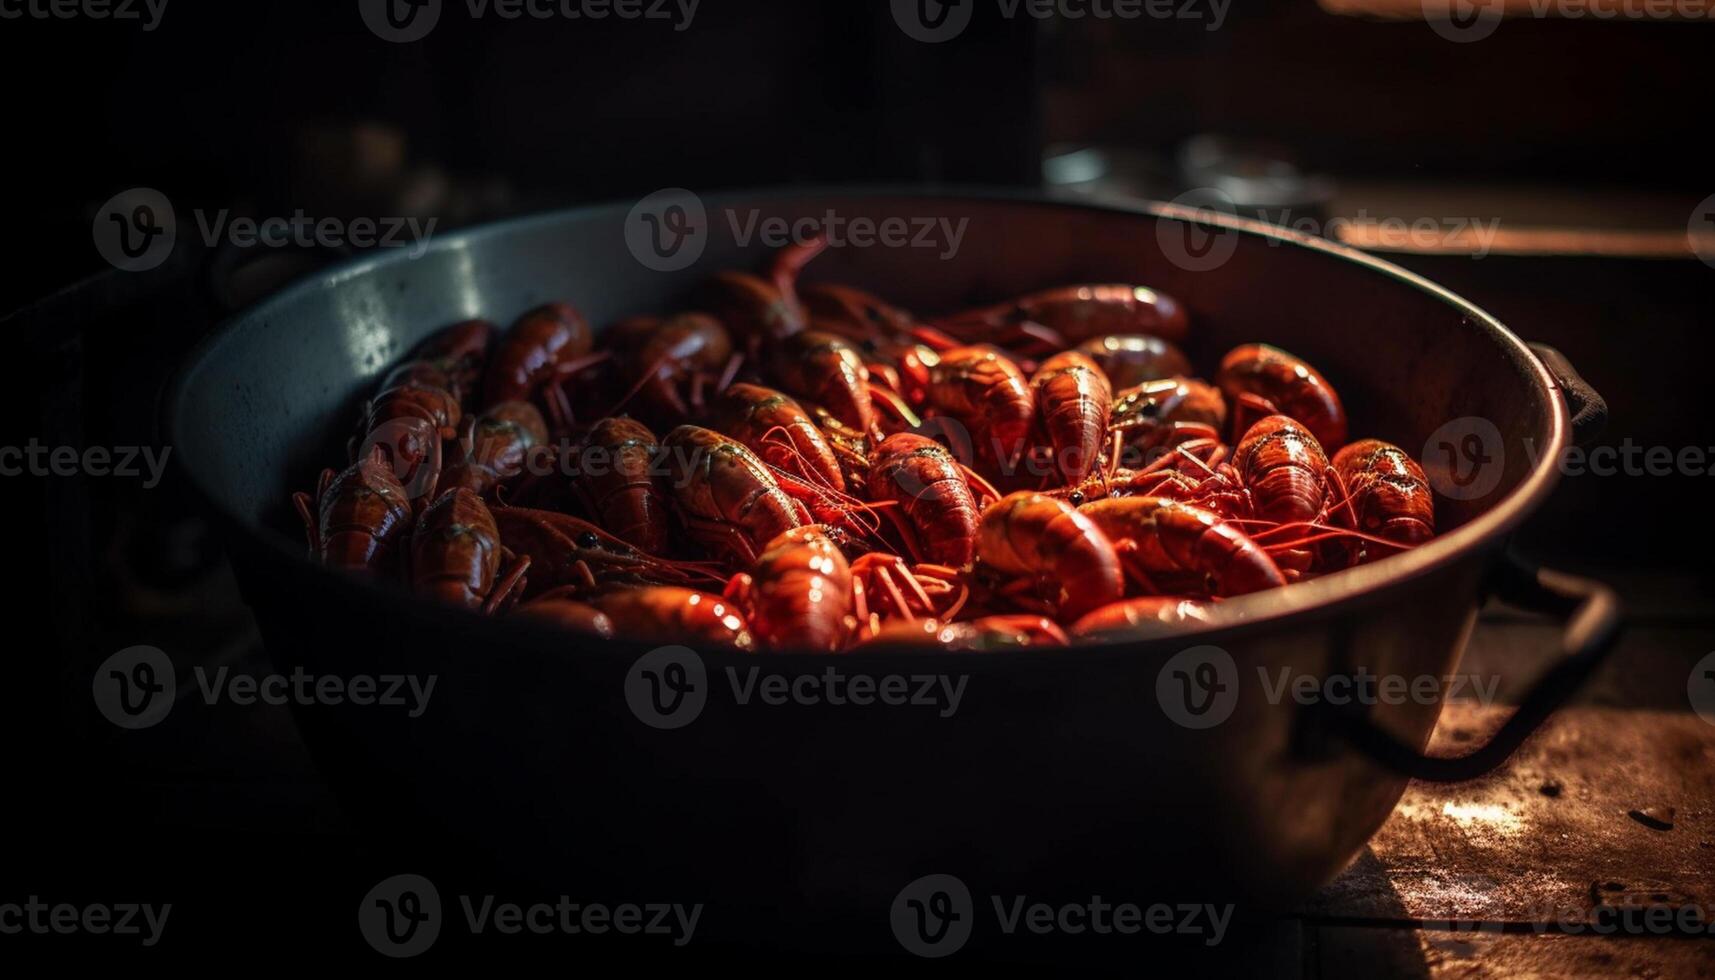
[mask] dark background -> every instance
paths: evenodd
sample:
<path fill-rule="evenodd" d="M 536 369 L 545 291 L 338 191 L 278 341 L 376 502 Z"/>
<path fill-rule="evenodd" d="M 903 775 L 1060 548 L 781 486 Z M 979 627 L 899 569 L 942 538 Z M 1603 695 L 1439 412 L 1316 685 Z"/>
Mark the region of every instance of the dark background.
<path fill-rule="evenodd" d="M 158 29 L 85 20 L 0 20 L 0 84 L 5 92 L 9 241 L 0 297 L 6 331 L 5 444 L 156 445 L 157 396 L 183 352 L 234 307 L 338 255 L 239 253 L 194 244 L 193 207 L 256 215 L 434 215 L 439 229 L 576 202 L 637 198 L 665 185 L 707 190 L 788 183 L 885 182 L 1043 186 L 1043 160 L 1071 148 L 1098 147 L 1112 165 L 1096 185 L 1170 197 L 1193 185 L 1178 162 L 1186 140 L 1204 133 L 1252 144 L 1335 187 L 1295 212 L 1320 217 L 1360 208 L 1387 214 L 1501 217 L 1508 227 L 1585 231 L 1583 246 L 1487 256 L 1392 254 L 1473 299 L 1526 337 L 1559 345 L 1612 404 L 1606 443 L 1715 447 L 1705 401 L 1715 270 L 1670 244 L 1715 185 L 1706 151 L 1712 24 L 1513 20 L 1479 43 L 1451 44 L 1422 24 L 1335 16 L 1308 2 L 1235 2 L 1219 32 L 1197 23 L 1005 20 L 981 2 L 970 30 L 950 44 L 920 45 L 898 31 L 885 3 L 703 1 L 688 32 L 657 22 L 473 21 L 452 1 L 427 41 L 395 46 L 367 32 L 353 2 L 171 2 Z M 337 811 L 293 781 L 314 782 L 301 758 L 207 810 L 160 786 L 185 781 L 244 785 L 279 732 L 178 731 L 197 761 L 167 760 L 116 737 L 89 705 L 88 664 L 142 641 L 224 656 L 255 641 L 198 506 L 176 479 L 150 492 L 122 480 L 6 478 L 13 580 L 15 759 L 2 898 L 53 882 L 227 887 L 196 848 L 269 853 L 281 895 L 318 886 L 297 856 L 359 846 L 337 835 Z M 1534 551 L 1596 575 L 1637 575 L 1708 605 L 1707 477 L 1583 477 L 1570 479 L 1524 537 Z M 179 209 L 181 247 L 166 267 L 138 275 L 108 269 L 91 242 L 95 210 L 116 192 L 139 185 L 160 188 Z M 304 833 L 257 840 L 254 814 Z"/>

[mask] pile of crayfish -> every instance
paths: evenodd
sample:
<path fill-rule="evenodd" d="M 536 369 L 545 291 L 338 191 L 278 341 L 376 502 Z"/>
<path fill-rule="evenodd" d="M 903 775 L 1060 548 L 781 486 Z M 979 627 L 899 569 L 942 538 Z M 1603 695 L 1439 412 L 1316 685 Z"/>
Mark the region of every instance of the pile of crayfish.
<path fill-rule="evenodd" d="M 507 330 L 473 319 L 432 334 L 391 371 L 363 408 L 344 471 L 325 470 L 315 492 L 294 495 L 314 559 L 338 568 L 394 578 L 421 594 L 493 615 L 523 617 L 596 636 L 764 651 L 837 652 L 881 644 L 993 649 L 1183 629 L 1205 620 L 1214 603 L 1395 554 L 1434 536 L 1434 498 L 1422 468 L 1401 448 L 1372 438 L 1348 442 L 1348 419 L 1336 390 L 1310 363 L 1272 346 L 1248 343 L 1225 354 L 1211 383 L 1195 376 L 1184 352 L 1190 316 L 1173 297 L 1135 285 L 1069 285 L 938 318 L 920 318 L 852 285 L 799 282 L 823 242 L 784 248 L 761 273 L 722 270 L 700 285 L 680 313 L 625 319 L 596 334 L 574 306 L 556 302 L 529 311 Z"/>

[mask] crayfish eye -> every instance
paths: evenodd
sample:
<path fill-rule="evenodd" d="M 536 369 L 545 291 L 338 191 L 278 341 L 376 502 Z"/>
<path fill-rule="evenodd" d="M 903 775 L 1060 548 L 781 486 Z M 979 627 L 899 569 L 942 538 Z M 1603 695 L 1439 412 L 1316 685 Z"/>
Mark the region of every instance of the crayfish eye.
<path fill-rule="evenodd" d="M 600 541 L 599 537 L 593 532 L 589 531 L 585 531 L 578 535 L 576 542 L 579 547 L 585 549 L 591 549 L 595 548 L 599 545 Z"/>
<path fill-rule="evenodd" d="M 1085 500 L 1085 494 L 1081 491 L 1074 490 L 1069 496 L 1070 503 L 1075 506 L 1081 505 Z"/>

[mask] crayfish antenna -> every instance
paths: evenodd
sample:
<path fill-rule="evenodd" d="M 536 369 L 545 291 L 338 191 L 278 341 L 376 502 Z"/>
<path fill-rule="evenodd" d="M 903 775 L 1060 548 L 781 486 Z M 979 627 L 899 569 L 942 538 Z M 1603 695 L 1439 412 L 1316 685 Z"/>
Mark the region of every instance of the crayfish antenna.
<path fill-rule="evenodd" d="M 888 386 L 870 381 L 866 383 L 873 404 L 884 405 L 894 416 L 899 421 L 914 431 L 922 427 L 922 420 L 900 395 Z"/>
<path fill-rule="evenodd" d="M 735 381 L 739 371 L 746 358 L 744 352 L 734 352 L 729 358 L 720 375 L 716 387 L 716 393 L 724 393 Z"/>
<path fill-rule="evenodd" d="M 1232 442 L 1236 445 L 1255 422 L 1272 415 L 1284 414 L 1271 400 L 1251 392 L 1241 392 L 1235 402 L 1231 413 Z"/>
<path fill-rule="evenodd" d="M 319 551 L 319 521 L 315 512 L 315 506 L 319 501 L 319 494 L 315 497 L 305 491 L 298 491 L 293 494 L 294 506 L 304 526 L 310 557 L 316 557 Z M 327 481 L 324 475 L 321 485 L 325 489 Z M 323 474 L 333 472 L 327 469 Z"/>
<path fill-rule="evenodd" d="M 484 612 L 491 615 L 508 608 L 522 595 L 527 583 L 526 574 L 531 565 L 530 555 L 514 555 L 507 549 L 502 550 L 507 559 L 508 564 L 492 587 L 488 598 L 484 604 Z"/>
<path fill-rule="evenodd" d="M 802 309 L 802 304 L 797 294 L 796 284 L 804 269 L 815 258 L 829 247 L 829 242 L 825 235 L 819 234 L 807 241 L 794 243 L 780 249 L 775 255 L 770 267 L 770 279 L 784 301 L 795 309 Z"/>

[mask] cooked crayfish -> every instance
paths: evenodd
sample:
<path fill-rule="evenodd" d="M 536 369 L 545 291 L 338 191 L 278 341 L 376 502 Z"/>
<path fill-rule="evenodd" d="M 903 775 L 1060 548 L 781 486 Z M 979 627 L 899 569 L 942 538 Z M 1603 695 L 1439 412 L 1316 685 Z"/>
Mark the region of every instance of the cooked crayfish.
<path fill-rule="evenodd" d="M 411 360 L 429 363 L 445 376 L 447 389 L 468 409 L 482 379 L 496 330 L 491 322 L 473 318 L 442 329 L 420 342 L 410 355 Z"/>
<path fill-rule="evenodd" d="M 609 592 L 592 599 L 592 604 L 608 617 L 618 635 L 639 643 L 696 643 L 745 651 L 754 649 L 755 641 L 744 616 L 734 603 L 720 595 L 677 586 L 648 586 Z"/>
<path fill-rule="evenodd" d="M 1012 615 L 992 615 L 968 621 L 948 624 L 936 619 L 898 620 L 882 628 L 863 643 L 863 647 L 907 646 L 932 646 L 951 652 L 981 652 L 1044 647 L 1064 647 L 1069 641 L 1066 632 L 1049 617 L 1016 614 Z"/>
<path fill-rule="evenodd" d="M 959 422 L 977 459 L 1003 473 L 1014 473 L 1027 446 L 1035 412 L 1032 390 L 1023 372 L 1014 361 L 994 349 L 978 347 L 962 347 L 943 352 L 938 364 L 932 369 L 927 405 L 933 412 Z"/>
<path fill-rule="evenodd" d="M 1065 619 L 1076 619 L 1091 610 L 1120 598 L 1124 591 L 1121 565 L 1113 544 L 1090 519 L 1062 500 L 1023 490 L 1001 499 L 984 510 L 978 529 L 979 552 L 984 565 L 1004 575 L 1017 577 L 1017 583 L 1001 590 L 1014 599 L 1027 601 L 1034 595 Z"/>
<path fill-rule="evenodd" d="M 593 425 L 578 451 L 571 486 L 586 512 L 619 538 L 652 556 L 665 553 L 668 543 L 668 495 L 656 470 L 660 453 L 659 440 L 645 424 L 626 417 L 609 417 Z"/>
<path fill-rule="evenodd" d="M 1142 496 L 1097 500 L 1077 508 L 1113 542 L 1128 575 L 1147 593 L 1161 595 L 1199 594 L 1231 597 L 1287 584 L 1284 576 L 1269 554 L 1246 534 L 1214 511 L 1165 498 Z"/>
<path fill-rule="evenodd" d="M 337 475 L 332 469 L 323 469 L 314 495 L 302 492 L 293 494 L 295 507 L 305 528 L 310 554 L 325 564 L 343 570 L 389 572 L 394 567 L 400 542 L 410 528 L 413 512 L 405 489 L 396 476 L 384 453 L 374 449 Z"/>
<path fill-rule="evenodd" d="M 1336 453 L 1331 464 L 1343 483 L 1357 529 L 1395 543 L 1396 547 L 1378 547 L 1367 541 L 1355 560 L 1362 562 L 1396 552 L 1401 547 L 1417 546 L 1435 535 L 1434 495 L 1423 468 L 1399 447 L 1376 439 L 1364 439 L 1347 445 Z"/>
<path fill-rule="evenodd" d="M 504 546 L 494 517 L 478 495 L 460 486 L 442 493 L 418 518 L 410 538 L 408 578 L 415 591 L 447 602 L 489 612 L 505 608 L 523 588 L 531 562 L 529 556 L 517 556 Z"/>
<path fill-rule="evenodd" d="M 1121 391 L 1145 382 L 1190 375 L 1192 369 L 1189 359 L 1174 345 L 1158 337 L 1145 334 L 1110 334 L 1085 340 L 1074 349 L 1091 358 L 1107 377 L 1114 391 Z"/>
<path fill-rule="evenodd" d="M 461 439 L 462 454 L 442 471 L 439 490 L 463 486 L 481 496 L 523 472 L 530 451 L 547 441 L 548 435 L 546 424 L 538 410 L 529 402 L 508 401 L 495 404 L 470 422 Z"/>
<path fill-rule="evenodd" d="M 1213 606 L 1203 601 L 1172 596 L 1148 596 L 1129 599 L 1105 606 L 1086 615 L 1073 624 L 1069 632 L 1074 638 L 1100 640 L 1110 635 L 1118 638 L 1137 639 L 1181 633 L 1189 627 L 1208 623 Z"/>
<path fill-rule="evenodd" d="M 1233 349 L 1223 359 L 1216 381 L 1232 405 L 1235 440 L 1259 418 L 1274 414 L 1285 415 L 1302 424 L 1317 440 L 1324 451 L 1333 451 L 1344 445 L 1347 437 L 1347 420 L 1342 402 L 1332 386 L 1307 362 L 1281 349 L 1265 344 L 1247 344 Z"/>
<path fill-rule="evenodd" d="M 811 521 L 807 508 L 797 503 L 783 490 L 770 469 L 743 444 L 719 432 L 692 425 L 683 425 L 670 432 L 663 442 L 674 501 L 689 534 L 709 550 L 744 568 L 753 563 L 760 547 L 786 531 Z"/>
<path fill-rule="evenodd" d="M 753 634 L 763 648 L 829 653 L 842 649 L 851 626 L 853 575 L 843 554 L 823 527 L 809 525 L 789 530 L 764 545 L 753 571 L 736 575 L 725 594 L 747 612 Z"/>
<path fill-rule="evenodd" d="M 483 403 L 486 407 L 506 401 L 526 401 L 541 395 L 550 416 L 561 429 L 571 424 L 571 407 L 559 384 L 605 357 L 591 354 L 594 336 L 582 314 L 568 303 L 551 303 L 526 312 L 505 335 L 490 358 L 484 376 Z"/>
<path fill-rule="evenodd" d="M 618 587 L 667 584 L 719 586 L 725 579 L 705 563 L 668 560 L 646 552 L 588 522 L 561 512 L 519 507 L 495 507 L 491 513 L 505 545 L 515 553 L 532 561 L 524 596 L 529 599 L 562 587 L 575 595 L 590 596 Z"/>
<path fill-rule="evenodd" d="M 1076 486 L 1097 468 L 1102 450 L 1108 442 L 1108 428 L 1112 409 L 1113 393 L 1108 379 L 1089 357 L 1077 351 L 1065 351 L 1044 361 L 1031 380 L 1032 393 L 1052 454 L 1053 467 L 1063 484 Z"/>
<path fill-rule="evenodd" d="M 885 439 L 872 453 L 867 484 L 872 501 L 897 503 L 908 549 L 922 561 L 957 567 L 969 565 L 975 554 L 979 510 L 973 482 L 989 502 L 1000 496 L 935 440 L 910 433 L 898 433 Z"/>
<path fill-rule="evenodd" d="M 1098 336 L 1121 334 L 1147 334 L 1177 343 L 1185 339 L 1189 331 L 1189 318 L 1183 306 L 1173 298 L 1148 287 L 1114 284 L 1062 286 L 1032 293 L 1007 302 L 933 321 L 933 327 L 965 343 L 992 342 L 1008 347 L 1064 349 Z"/>
<path fill-rule="evenodd" d="M 503 337 L 485 320 L 458 322 L 420 342 L 367 402 L 344 472 L 324 471 L 315 492 L 293 495 L 313 557 L 330 566 L 389 574 L 447 603 L 599 638 L 750 651 L 836 653 L 892 645 L 958 650 L 1012 650 L 1187 632 L 1224 620 L 1222 603 L 1412 548 L 1435 535 L 1435 500 L 1422 468 L 1397 446 L 1368 438 L 1348 445 L 1346 409 L 1331 383 L 1302 359 L 1262 343 L 1231 349 L 1212 384 L 1196 377 L 1183 349 L 1190 316 L 1172 297 L 1135 285 L 1069 285 L 946 316 L 918 315 L 857 284 L 799 281 L 829 242 L 816 237 L 781 250 L 761 270 L 716 272 L 682 309 L 612 321 L 597 340 L 574 306 L 554 302 L 526 312 Z"/>

